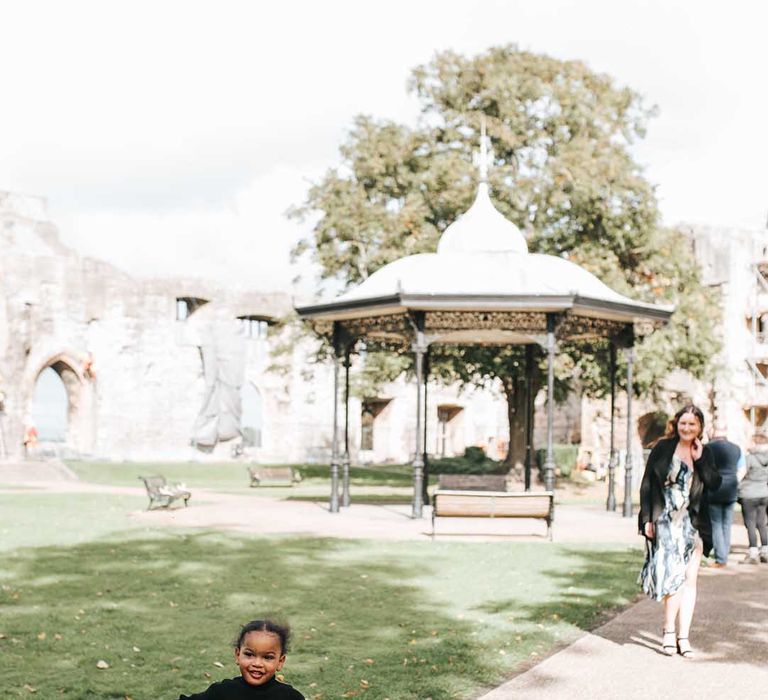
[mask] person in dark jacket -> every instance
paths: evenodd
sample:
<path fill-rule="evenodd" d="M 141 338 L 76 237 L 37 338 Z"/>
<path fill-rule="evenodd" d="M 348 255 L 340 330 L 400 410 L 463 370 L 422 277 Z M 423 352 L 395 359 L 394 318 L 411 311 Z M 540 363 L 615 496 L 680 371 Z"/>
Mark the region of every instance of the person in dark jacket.
<path fill-rule="evenodd" d="M 711 544 L 711 529 L 703 491 L 717 489 L 721 483 L 711 450 L 701 442 L 705 418 L 697 406 L 687 405 L 676 413 L 668 425 L 666 436 L 658 441 L 649 455 L 640 489 L 639 531 L 646 537 L 646 559 L 639 578 L 644 591 L 652 598 L 664 601 L 664 620 L 661 651 L 672 656 L 676 651 L 686 659 L 694 657 L 688 638 L 696 601 L 698 572 L 703 551 Z"/>
<path fill-rule="evenodd" d="M 768 506 L 768 438 L 763 434 L 756 434 L 753 439 L 753 447 L 749 450 L 746 460 L 746 472 L 738 487 L 738 498 L 742 508 L 744 523 L 747 530 L 749 543 L 749 550 L 745 558 L 741 563 L 750 564 L 768 563 L 768 528 L 766 524 L 766 506 Z M 758 531 L 762 547 L 758 555 L 757 538 Z"/>
<path fill-rule="evenodd" d="M 708 507 L 712 528 L 712 537 L 715 561 L 712 565 L 713 569 L 726 567 L 731 544 L 731 535 L 734 509 L 737 498 L 738 472 L 744 468 L 745 462 L 744 454 L 739 446 L 727 440 L 726 431 L 722 426 L 716 426 L 708 446 L 711 451 L 722 482 L 718 489 L 707 494 Z"/>

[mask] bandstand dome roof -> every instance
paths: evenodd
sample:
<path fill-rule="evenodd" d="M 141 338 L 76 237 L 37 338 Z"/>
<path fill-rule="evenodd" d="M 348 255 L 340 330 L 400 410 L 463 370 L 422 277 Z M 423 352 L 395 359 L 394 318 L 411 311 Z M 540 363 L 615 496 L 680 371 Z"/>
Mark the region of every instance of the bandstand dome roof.
<path fill-rule="evenodd" d="M 485 311 L 560 312 L 626 323 L 637 321 L 667 321 L 673 308 L 635 301 L 613 290 L 587 270 L 562 257 L 529 253 L 525 238 L 518 228 L 495 208 L 490 199 L 487 183 L 481 181 L 474 204 L 444 231 L 435 253 L 417 254 L 401 258 L 381 268 L 360 284 L 328 303 L 296 308 L 302 318 L 332 321 L 399 313 L 407 310 L 442 311 Z"/>

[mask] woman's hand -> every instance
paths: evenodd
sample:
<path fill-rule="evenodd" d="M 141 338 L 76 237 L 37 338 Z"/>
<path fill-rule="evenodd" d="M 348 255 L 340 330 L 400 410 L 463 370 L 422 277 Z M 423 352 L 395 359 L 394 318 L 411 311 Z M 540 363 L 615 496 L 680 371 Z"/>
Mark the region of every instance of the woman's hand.
<path fill-rule="evenodd" d="M 703 445 L 699 438 L 695 438 L 691 445 L 691 457 L 694 461 L 698 460 L 702 456 L 703 450 Z"/>
<path fill-rule="evenodd" d="M 644 526 L 644 532 L 645 536 L 649 539 L 654 539 L 655 535 L 654 525 L 653 522 L 646 522 Z"/>

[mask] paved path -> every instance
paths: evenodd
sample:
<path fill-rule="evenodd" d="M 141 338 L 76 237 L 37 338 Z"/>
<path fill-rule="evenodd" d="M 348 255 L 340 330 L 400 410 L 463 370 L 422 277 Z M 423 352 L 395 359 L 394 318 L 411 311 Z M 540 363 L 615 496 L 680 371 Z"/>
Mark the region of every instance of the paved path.
<path fill-rule="evenodd" d="M 664 656 L 659 651 L 663 604 L 647 599 L 642 600 L 606 624 L 493 691 L 482 696 L 481 700 L 547 700 L 620 698 L 624 700 L 650 700 L 656 698 L 674 698 L 678 700 L 713 698 L 748 700 L 765 697 L 768 692 L 768 565 L 754 566 L 739 565 L 736 561 L 744 555 L 740 552 L 731 557 L 728 568 L 722 570 L 702 569 L 700 577 L 699 598 L 690 641 L 698 653 L 695 660 Z"/>
<path fill-rule="evenodd" d="M 425 506 L 423 519 L 412 519 L 410 505 L 382 505 L 354 504 L 337 514 L 329 513 L 327 502 L 287 501 L 254 492 L 231 494 L 194 488 L 190 506 L 148 511 L 136 510 L 127 516 L 132 520 L 149 526 L 166 527 L 203 527 L 269 534 L 290 534 L 326 537 L 398 540 L 428 539 L 431 531 L 431 510 Z M 552 539 L 556 542 L 595 542 L 639 544 L 635 518 L 624 518 L 618 513 L 608 513 L 601 505 L 557 505 Z M 516 541 L 543 541 L 547 534 L 545 521 L 528 519 L 449 518 L 437 521 L 438 539 L 482 541 L 505 539 Z M 15 483 L 11 493 L 20 493 L 27 489 L 37 492 L 42 490 L 63 493 L 127 493 L 145 496 L 144 487 L 118 487 L 64 479 L 50 480 L 43 479 L 27 480 L 17 478 L 4 483 Z"/>

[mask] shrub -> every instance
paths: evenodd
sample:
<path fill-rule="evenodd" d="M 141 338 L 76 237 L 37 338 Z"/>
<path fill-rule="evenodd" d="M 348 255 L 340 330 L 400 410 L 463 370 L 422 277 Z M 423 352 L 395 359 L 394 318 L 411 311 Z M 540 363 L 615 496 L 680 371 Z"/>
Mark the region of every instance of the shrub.
<path fill-rule="evenodd" d="M 564 444 L 556 444 L 552 446 L 556 472 L 563 478 L 569 478 L 572 472 L 575 467 L 579 449 L 578 445 Z M 544 474 L 544 463 L 546 459 L 546 448 L 541 448 L 536 450 L 536 460 L 539 470 L 539 477 L 543 482 Z"/>
<path fill-rule="evenodd" d="M 434 459 L 429 459 L 429 474 L 501 474 L 506 473 L 507 469 L 502 462 L 489 458 L 480 447 L 472 446 L 466 448 L 463 456 Z"/>

